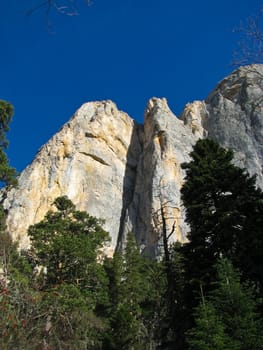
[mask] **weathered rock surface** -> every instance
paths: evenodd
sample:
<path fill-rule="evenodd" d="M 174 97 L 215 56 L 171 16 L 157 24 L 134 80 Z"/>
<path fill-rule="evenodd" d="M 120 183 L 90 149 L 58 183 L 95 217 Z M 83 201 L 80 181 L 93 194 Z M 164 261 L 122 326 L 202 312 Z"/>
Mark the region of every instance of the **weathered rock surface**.
<path fill-rule="evenodd" d="M 248 169 L 251 175 L 257 174 L 258 185 L 263 188 L 262 166 L 263 162 L 263 65 L 255 65 L 240 68 L 222 81 L 218 85 L 205 101 L 197 101 L 187 104 L 180 118 L 176 118 L 169 108 L 165 99 L 152 98 L 146 108 L 144 126 L 138 124 L 126 114 L 117 110 L 115 104 L 110 101 L 92 102 L 84 104 L 67 124 L 45 145 L 41 148 L 33 162 L 20 175 L 18 188 L 2 194 L 4 208 L 8 211 L 7 226 L 14 239 L 19 239 L 21 247 L 26 248 L 30 244 L 25 232 L 29 226 L 41 220 L 52 205 L 55 198 L 61 195 L 67 195 L 76 205 L 78 209 L 87 211 L 92 215 L 105 219 L 105 229 L 109 231 L 112 238 L 112 250 L 117 246 L 122 247 L 127 232 L 131 230 L 136 234 L 137 240 L 142 249 L 146 248 L 151 255 L 158 255 L 161 227 L 160 208 L 163 207 L 167 220 L 168 232 L 175 228 L 172 240 L 186 240 L 187 227 L 184 221 L 184 210 L 179 196 L 184 177 L 181 164 L 188 161 L 192 146 L 199 138 L 208 137 L 215 139 L 223 146 L 233 148 L 237 164 Z"/>
<path fill-rule="evenodd" d="M 208 113 L 203 124 L 208 133 L 208 137 L 216 140 L 223 146 L 227 148 L 232 148 L 235 152 L 236 165 L 248 169 L 250 175 L 257 174 L 257 183 L 263 189 L 262 164 L 263 166 L 263 65 L 250 65 L 237 70 L 220 82 L 216 88 L 208 97 L 205 102 Z"/>
<path fill-rule="evenodd" d="M 181 168 L 181 163 L 189 161 L 189 154 L 193 145 L 201 135 L 198 133 L 193 133 L 191 129 L 184 125 L 182 121 L 176 118 L 169 108 L 165 99 L 158 99 L 154 98 L 149 101 L 145 114 L 143 148 L 139 159 L 136 183 L 133 201 L 128 210 L 126 218 L 126 231 L 131 230 L 136 233 L 137 240 L 142 249 L 146 248 L 148 252 L 152 255 L 158 254 L 159 244 L 161 240 L 162 223 L 160 210 L 163 206 L 167 221 L 167 231 L 171 232 L 173 226 L 175 223 L 175 230 L 172 239 L 182 241 L 186 240 L 186 226 L 184 220 L 184 212 L 180 197 L 180 189 L 182 185 L 184 174 Z"/>
<path fill-rule="evenodd" d="M 73 202 L 79 210 L 87 210 L 90 214 L 105 220 L 105 229 L 111 233 L 112 245 L 116 246 L 122 210 L 124 204 L 123 193 L 129 192 L 135 180 L 135 173 L 132 169 L 136 169 L 137 161 L 141 152 L 141 145 L 139 140 L 140 126 L 126 114 L 117 110 L 115 104 L 109 101 L 85 103 L 67 124 L 45 145 L 41 148 L 33 162 L 24 170 L 19 178 L 19 187 L 10 191 L 4 201 L 4 207 L 8 212 L 7 225 L 14 238 L 20 240 L 20 246 L 24 248 L 28 247 L 29 241 L 25 233 L 28 226 L 41 220 L 52 205 L 55 198 L 62 195 L 67 195 Z M 127 160 L 127 154 L 129 148 L 129 159 Z"/>

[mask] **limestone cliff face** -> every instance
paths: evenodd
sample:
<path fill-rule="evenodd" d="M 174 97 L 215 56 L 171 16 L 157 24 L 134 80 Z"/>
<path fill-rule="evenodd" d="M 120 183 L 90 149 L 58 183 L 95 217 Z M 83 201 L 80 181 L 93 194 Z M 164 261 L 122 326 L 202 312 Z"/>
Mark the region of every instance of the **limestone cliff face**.
<path fill-rule="evenodd" d="M 194 131 L 202 127 L 200 136 L 207 137 L 215 140 L 222 146 L 226 148 L 230 148 L 234 150 L 236 165 L 247 169 L 251 176 L 257 174 L 257 184 L 263 189 L 263 65 L 256 64 L 240 68 L 221 81 L 209 95 L 205 101 L 197 101 L 187 105 L 180 118 Z"/>
<path fill-rule="evenodd" d="M 161 227 L 162 223 L 160 209 L 163 207 L 167 221 L 167 227 L 170 233 L 175 223 L 175 230 L 172 239 L 182 241 L 186 240 L 186 226 L 184 220 L 184 212 L 180 197 L 180 189 L 182 185 L 184 174 L 181 168 L 181 164 L 189 160 L 189 154 L 193 145 L 201 135 L 199 133 L 195 133 L 180 120 L 176 118 L 169 108 L 165 99 L 159 99 L 153 98 L 149 102 L 145 112 L 143 147 L 139 160 L 133 201 L 129 207 L 126 218 L 126 231 L 131 230 L 136 233 L 137 240 L 142 249 L 146 248 L 150 255 L 157 255 L 161 241 Z"/>
<path fill-rule="evenodd" d="M 205 101 L 208 113 L 203 124 L 208 133 L 208 137 L 215 139 L 223 146 L 227 148 L 232 148 L 235 152 L 236 164 L 247 169 L 251 175 L 257 173 L 257 182 L 263 189 L 262 165 L 263 167 L 263 65 L 250 65 L 242 68 L 236 71 L 219 83 L 215 90 L 211 93 Z"/>
<path fill-rule="evenodd" d="M 187 104 L 179 119 L 169 109 L 165 99 L 152 98 L 146 108 L 144 125 L 139 125 L 126 114 L 118 110 L 114 103 L 107 101 L 86 103 L 76 113 L 48 143 L 42 147 L 33 161 L 21 174 L 18 187 L 8 192 L 2 191 L 3 204 L 8 213 L 7 226 L 14 239 L 18 239 L 22 248 L 30 246 L 26 233 L 28 226 L 41 220 L 51 207 L 55 198 L 61 195 L 67 195 L 76 205 L 78 209 L 87 211 L 92 215 L 105 219 L 105 228 L 112 236 L 112 252 L 116 246 L 123 247 L 127 232 L 131 230 L 135 233 L 141 249 L 146 249 L 152 255 L 158 254 L 161 228 L 160 208 L 163 208 L 167 219 L 168 232 L 175 228 L 172 240 L 186 240 L 187 227 L 184 221 L 184 211 L 180 197 L 180 190 L 185 176 L 180 165 L 188 160 L 192 146 L 199 138 L 208 137 L 215 139 L 223 146 L 234 149 L 236 164 L 247 168 L 250 174 L 258 174 L 258 185 L 263 188 L 262 166 L 263 161 L 263 65 L 254 65 L 238 69 L 222 81 L 218 85 L 205 101 L 197 101 Z"/>
<path fill-rule="evenodd" d="M 140 126 L 126 114 L 117 110 L 115 104 L 109 101 L 85 103 L 67 124 L 45 145 L 41 148 L 33 162 L 24 170 L 19 178 L 19 187 L 10 191 L 4 201 L 4 207 L 8 212 L 7 225 L 15 240 L 19 238 L 21 247 L 28 247 L 29 241 L 25 234 L 28 226 L 41 220 L 52 205 L 55 198 L 62 195 L 67 195 L 73 202 L 79 210 L 86 210 L 92 215 L 105 219 L 105 229 L 111 233 L 113 247 L 116 246 L 118 236 L 122 209 L 124 204 L 123 193 L 130 191 L 131 185 L 135 180 L 134 171 L 127 171 L 127 167 L 136 168 L 141 148 L 139 137 Z M 126 156 L 129 148 L 129 165 Z"/>

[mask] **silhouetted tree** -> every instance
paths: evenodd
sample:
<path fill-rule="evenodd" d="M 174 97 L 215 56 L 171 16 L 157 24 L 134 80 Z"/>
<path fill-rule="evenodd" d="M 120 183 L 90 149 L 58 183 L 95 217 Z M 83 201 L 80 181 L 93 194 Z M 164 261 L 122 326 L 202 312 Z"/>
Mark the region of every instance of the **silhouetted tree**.
<path fill-rule="evenodd" d="M 262 229 L 263 225 L 263 195 L 260 189 L 256 188 L 255 177 L 250 177 L 246 171 L 237 167 L 233 163 L 233 152 L 220 147 L 217 143 L 208 139 L 197 141 L 190 155 L 191 161 L 181 166 L 186 170 L 185 182 L 182 188 L 182 197 L 186 210 L 186 220 L 191 228 L 188 234 L 189 242 L 183 246 L 183 253 L 185 258 L 186 278 L 189 284 L 190 300 L 194 301 L 193 292 L 198 294 L 200 282 L 203 286 L 205 292 L 210 287 L 215 278 L 215 263 L 220 256 L 228 257 L 241 272 L 244 278 L 252 280 L 263 292 L 263 265 L 262 261 L 263 243 Z"/>

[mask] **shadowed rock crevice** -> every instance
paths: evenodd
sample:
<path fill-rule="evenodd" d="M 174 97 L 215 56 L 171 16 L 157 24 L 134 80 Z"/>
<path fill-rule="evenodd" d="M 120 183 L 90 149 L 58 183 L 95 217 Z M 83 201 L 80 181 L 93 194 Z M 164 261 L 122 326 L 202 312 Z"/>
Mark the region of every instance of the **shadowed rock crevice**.
<path fill-rule="evenodd" d="M 104 165 L 109 166 L 110 164 L 106 162 L 106 161 L 99 157 L 93 154 L 84 152 L 79 152 L 82 154 L 86 156 L 90 157 L 96 161 Z"/>
<path fill-rule="evenodd" d="M 131 204 L 134 199 L 135 189 L 139 167 L 139 161 L 143 146 L 142 142 L 143 126 L 134 122 L 132 131 L 131 136 L 130 143 L 127 150 L 125 171 L 124 175 L 122 193 L 122 209 L 120 215 L 120 221 L 119 228 L 117 245 L 116 249 L 120 250 L 124 249 L 127 235 L 130 232 L 134 232 L 135 224 L 136 213 L 130 217 L 129 212 L 129 208 Z"/>

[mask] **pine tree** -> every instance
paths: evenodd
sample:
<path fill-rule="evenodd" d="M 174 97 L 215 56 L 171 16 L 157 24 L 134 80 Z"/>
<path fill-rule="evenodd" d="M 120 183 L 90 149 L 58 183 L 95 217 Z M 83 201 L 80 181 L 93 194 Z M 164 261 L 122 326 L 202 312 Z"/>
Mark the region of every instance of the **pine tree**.
<path fill-rule="evenodd" d="M 112 260 L 108 260 L 106 268 L 110 283 L 109 285 L 111 305 L 108 311 L 108 315 L 110 322 L 109 332 L 105 338 L 105 349 L 119 350 L 123 349 L 138 350 L 154 349 L 155 339 L 157 328 L 159 324 L 159 307 L 158 302 L 160 301 L 159 294 L 162 290 L 162 280 L 163 276 L 156 281 L 155 277 L 157 273 L 157 262 L 153 262 L 141 255 L 133 234 L 129 232 L 127 239 L 125 250 L 123 254 L 116 252 Z"/>
<path fill-rule="evenodd" d="M 38 323 L 34 317 L 39 313 L 39 308 L 36 302 L 35 293 L 30 288 L 30 279 L 32 275 L 32 270 L 30 265 L 26 259 L 17 251 L 17 244 L 11 241 L 10 233 L 6 231 L 5 221 L 6 217 L 2 204 L 0 206 L 0 299 L 1 310 L 0 319 L 1 328 L 0 335 L 0 348 L 8 350 L 19 348 L 26 348 L 30 350 L 34 348 L 28 345 L 28 337 L 33 327 L 36 327 Z M 13 114 L 14 110 L 12 105 L 6 101 L 0 100 L 0 185 L 12 186 L 17 184 L 16 175 L 16 170 L 10 166 L 5 151 L 8 145 L 8 141 L 6 137 Z M 37 344 L 38 339 L 38 333 L 37 331 L 31 336 L 31 340 Z M 2 195 L 2 200 L 5 193 L 3 190 Z"/>
<path fill-rule="evenodd" d="M 88 213 L 75 210 L 75 207 L 69 199 L 65 197 L 60 197 L 55 200 L 56 212 L 48 212 L 44 219 L 40 222 L 30 227 L 28 233 L 31 240 L 33 254 L 35 254 L 39 265 L 45 266 L 47 272 L 45 276 L 45 286 L 48 287 L 60 284 L 69 283 L 86 289 L 96 300 L 103 296 L 97 294 L 99 290 L 103 295 L 103 268 L 98 262 L 98 257 L 103 246 L 109 239 L 109 235 L 101 228 L 101 221 L 89 215 Z"/>
<path fill-rule="evenodd" d="M 228 259 L 220 259 L 217 265 L 217 281 L 215 290 L 211 292 L 210 299 L 214 306 L 224 325 L 226 335 L 232 340 L 231 349 L 245 350 L 252 349 L 250 350 L 263 349 L 263 340 L 262 323 L 257 312 L 257 305 L 255 299 L 255 291 L 246 282 L 242 283 L 240 281 L 240 276 Z"/>
<path fill-rule="evenodd" d="M 39 290 L 41 297 L 40 301 L 46 325 L 50 325 L 50 330 L 44 339 L 52 348 L 75 349 L 100 349 L 102 334 L 105 329 L 105 323 L 97 311 L 108 302 L 108 280 L 103 265 L 103 248 L 110 238 L 101 226 L 102 222 L 85 212 L 77 211 L 74 205 L 66 196 L 57 198 L 54 202 L 57 211 L 47 213 L 44 220 L 30 227 L 28 231 L 32 246 L 31 253 L 35 258 L 35 262 L 44 268 L 39 276 L 35 276 L 35 288 Z"/>
<path fill-rule="evenodd" d="M 159 296 L 161 313 L 159 323 L 159 344 L 158 349 L 172 349 L 176 347 L 178 350 L 185 348 L 184 336 L 185 330 L 185 319 L 186 319 L 184 303 L 184 288 L 185 284 L 184 277 L 184 270 L 183 257 L 180 251 L 182 245 L 178 242 L 169 246 L 168 249 L 170 269 L 167 271 L 167 257 L 162 259 L 159 265 L 159 269 L 165 282 L 161 290 L 162 291 Z"/>
<path fill-rule="evenodd" d="M 10 167 L 7 156 L 4 151 L 8 145 L 6 134 L 9 130 L 9 124 L 11 121 L 13 113 L 13 106 L 9 103 L 0 99 L 0 185 L 14 185 L 17 183 L 16 176 L 16 172 L 14 168 Z M 1 241 L 0 254 L 0 266 L 4 271 L 8 269 L 8 267 L 11 257 L 10 250 L 14 251 L 9 233 L 5 232 L 5 213 L 2 204 L 0 204 L 0 237 Z"/>
<path fill-rule="evenodd" d="M 214 290 L 205 298 L 201 291 L 201 300 L 194 313 L 195 325 L 187 334 L 187 339 L 191 349 L 196 350 L 208 350 L 212 349 L 221 350 L 259 350 L 263 349 L 263 342 L 262 321 L 256 311 L 256 305 L 253 289 L 245 283 L 241 283 L 239 274 L 233 267 L 230 261 L 224 258 L 219 260 L 216 266 L 217 272 L 217 278 Z"/>
<path fill-rule="evenodd" d="M 127 243 L 123 257 L 117 252 L 114 256 L 112 264 L 111 281 L 111 285 L 113 289 L 111 313 L 111 327 L 112 331 L 110 337 L 110 344 L 107 345 L 111 349 L 138 349 L 138 342 L 140 335 L 142 323 L 141 322 L 141 313 L 140 302 L 142 298 L 143 292 L 142 286 L 143 282 L 142 270 L 142 262 L 140 254 L 133 235 L 129 232 L 127 239 Z"/>
<path fill-rule="evenodd" d="M 197 141 L 190 155 L 192 160 L 182 166 L 186 171 L 185 183 L 182 188 L 182 197 L 186 210 L 186 220 L 191 228 L 188 234 L 189 242 L 183 248 L 183 253 L 186 260 L 186 272 L 190 285 L 188 289 L 198 294 L 199 286 L 201 282 L 205 290 L 211 287 L 211 283 L 215 278 L 215 262 L 221 256 L 230 258 L 234 265 L 239 268 L 245 279 L 252 279 L 263 292 L 263 264 L 260 258 L 263 252 L 263 237 L 262 233 L 263 221 L 263 193 L 255 186 L 255 177 L 249 177 L 246 171 L 233 165 L 233 152 L 220 147 L 217 143 L 208 139 Z M 193 300 L 193 293 L 191 292 L 188 298 Z"/>
<path fill-rule="evenodd" d="M 11 121 L 13 114 L 13 106 L 9 103 L 0 99 L 0 184 L 9 185 L 16 185 L 16 170 L 9 165 L 9 162 L 5 152 L 3 151 L 8 147 L 8 142 L 5 134 L 9 131 L 9 125 Z"/>
<path fill-rule="evenodd" d="M 0 100 L 0 148 L 6 148 L 8 144 L 8 142 L 6 138 L 6 134 L 9 130 L 9 125 L 12 119 L 12 117 L 14 113 L 14 109 L 12 105 L 6 101 Z"/>
<path fill-rule="evenodd" d="M 230 341 L 227 337 L 225 333 L 225 328 L 222 321 L 217 314 L 213 304 L 209 302 L 203 298 L 199 305 L 195 310 L 195 327 L 187 333 L 187 339 L 190 346 L 190 350 L 212 350 L 210 349 L 219 350 L 235 350 L 229 346 Z"/>

